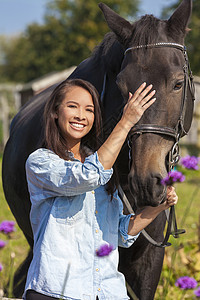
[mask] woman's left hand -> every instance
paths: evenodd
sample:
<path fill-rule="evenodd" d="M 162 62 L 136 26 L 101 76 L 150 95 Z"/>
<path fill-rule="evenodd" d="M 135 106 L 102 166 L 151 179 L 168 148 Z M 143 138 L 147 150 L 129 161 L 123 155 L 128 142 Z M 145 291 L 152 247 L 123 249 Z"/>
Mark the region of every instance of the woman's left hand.
<path fill-rule="evenodd" d="M 178 197 L 175 191 L 175 188 L 172 186 L 168 186 L 167 189 L 167 198 L 165 204 L 167 207 L 167 208 L 171 206 L 176 205 L 178 201 Z"/>

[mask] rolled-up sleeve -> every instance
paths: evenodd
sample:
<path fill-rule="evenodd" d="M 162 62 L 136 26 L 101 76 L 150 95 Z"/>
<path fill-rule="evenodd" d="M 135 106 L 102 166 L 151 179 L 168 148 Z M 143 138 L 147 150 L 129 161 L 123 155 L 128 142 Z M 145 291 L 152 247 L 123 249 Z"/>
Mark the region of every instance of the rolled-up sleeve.
<path fill-rule="evenodd" d="M 140 233 L 134 236 L 128 234 L 128 228 L 130 219 L 133 214 L 125 215 L 123 213 L 123 205 L 121 200 L 118 196 L 119 202 L 119 224 L 118 241 L 118 245 L 122 247 L 127 248 L 131 246 L 136 240 L 138 237 Z"/>
<path fill-rule="evenodd" d="M 101 185 L 105 185 L 111 178 L 113 171 L 113 169 L 105 170 L 99 160 L 97 152 L 87 157 L 83 163 L 77 160 L 69 161 L 62 159 L 52 151 L 45 149 L 38 149 L 30 155 L 26 162 L 26 172 L 29 190 L 33 200 L 35 195 L 38 201 L 39 198 L 46 198 L 60 196 L 73 196 L 87 192 L 97 188 Z"/>

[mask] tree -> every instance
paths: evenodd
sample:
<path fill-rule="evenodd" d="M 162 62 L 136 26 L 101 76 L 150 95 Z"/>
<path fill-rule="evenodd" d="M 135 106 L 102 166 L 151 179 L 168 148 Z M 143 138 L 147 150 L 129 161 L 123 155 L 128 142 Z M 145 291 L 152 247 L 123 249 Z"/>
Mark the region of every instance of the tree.
<path fill-rule="evenodd" d="M 200 1 L 198 0 L 193 0 L 193 10 L 190 25 L 189 23 L 189 28 L 191 29 L 188 33 L 186 37 L 185 43 L 187 47 L 191 68 L 193 72 L 193 74 L 198 75 L 200 76 L 200 25 Z M 168 18 L 174 10 L 181 2 L 181 0 L 180 1 L 164 10 L 162 16 L 164 18 Z"/>
<path fill-rule="evenodd" d="M 4 63 L 0 68 L 0 73 L 6 74 L 6 78 L 12 81 L 18 81 L 27 82 L 38 77 L 50 72 L 55 71 L 62 70 L 73 65 L 77 65 L 91 54 L 93 49 L 103 38 L 105 34 L 109 30 L 105 21 L 102 13 L 98 6 L 99 1 L 93 0 L 50 0 L 47 5 L 44 20 L 44 25 L 39 25 L 35 23 L 29 25 L 23 34 L 4 47 L 5 55 Z M 105 3 L 122 16 L 126 18 L 134 17 L 136 14 L 139 0 L 106 0 Z"/>

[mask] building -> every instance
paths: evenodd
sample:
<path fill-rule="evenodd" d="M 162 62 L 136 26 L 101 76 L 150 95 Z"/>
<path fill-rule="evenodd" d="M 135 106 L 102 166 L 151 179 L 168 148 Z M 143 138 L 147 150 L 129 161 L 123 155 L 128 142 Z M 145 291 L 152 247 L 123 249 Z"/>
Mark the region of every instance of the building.
<path fill-rule="evenodd" d="M 70 74 L 74 71 L 76 67 L 74 66 L 59 72 L 53 72 L 49 74 L 45 75 L 30 82 L 25 84 L 18 84 L 16 87 L 17 91 L 19 95 L 19 105 L 20 107 L 24 105 L 30 98 L 52 85 L 63 81 L 68 78 Z"/>

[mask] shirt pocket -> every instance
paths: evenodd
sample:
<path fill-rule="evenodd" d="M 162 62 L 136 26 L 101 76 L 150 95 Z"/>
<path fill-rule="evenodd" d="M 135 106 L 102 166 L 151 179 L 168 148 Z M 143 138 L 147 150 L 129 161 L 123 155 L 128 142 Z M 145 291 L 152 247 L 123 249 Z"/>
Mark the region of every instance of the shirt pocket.
<path fill-rule="evenodd" d="M 56 222 L 63 224 L 72 225 L 79 223 L 83 221 L 83 203 L 84 199 L 81 194 L 78 196 L 73 196 L 69 197 L 57 198 L 55 201 L 55 214 Z"/>

